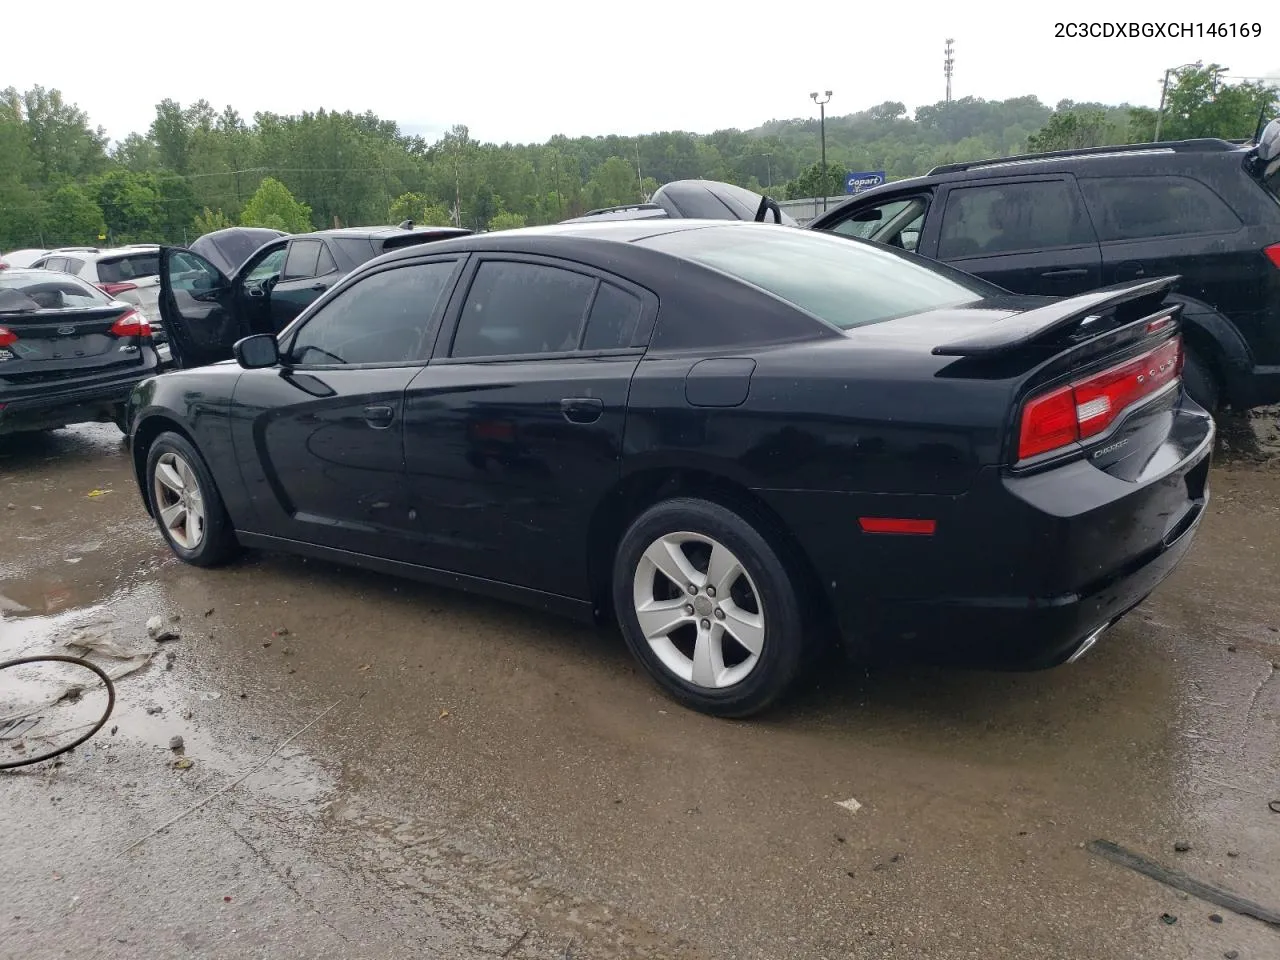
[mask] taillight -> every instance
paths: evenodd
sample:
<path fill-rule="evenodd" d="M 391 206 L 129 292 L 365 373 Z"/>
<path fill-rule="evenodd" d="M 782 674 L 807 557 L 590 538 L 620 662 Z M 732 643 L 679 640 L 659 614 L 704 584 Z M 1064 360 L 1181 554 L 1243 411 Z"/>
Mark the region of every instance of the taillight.
<path fill-rule="evenodd" d="M 100 289 L 107 294 L 111 296 L 124 292 L 137 289 L 137 285 L 129 282 L 103 282 L 96 285 Z"/>
<path fill-rule="evenodd" d="M 1180 377 L 1184 358 L 1181 337 L 1177 336 L 1142 355 L 1081 380 L 1052 390 L 1030 400 L 1024 408 L 1020 425 L 1018 456 L 1020 460 L 1055 450 L 1099 434 L 1109 428 L 1124 411 L 1135 403 L 1163 389 Z"/>
<path fill-rule="evenodd" d="M 1263 252 L 1272 263 L 1278 268 L 1280 268 L 1280 242 L 1264 248 Z"/>
<path fill-rule="evenodd" d="M 18 336 L 9 328 L 4 326 L 0 326 L 0 348 L 6 348 L 17 342 Z"/>
<path fill-rule="evenodd" d="M 148 320 L 136 310 L 130 310 L 119 317 L 112 325 L 109 332 L 114 335 L 122 337 L 149 337 L 153 334 Z"/>

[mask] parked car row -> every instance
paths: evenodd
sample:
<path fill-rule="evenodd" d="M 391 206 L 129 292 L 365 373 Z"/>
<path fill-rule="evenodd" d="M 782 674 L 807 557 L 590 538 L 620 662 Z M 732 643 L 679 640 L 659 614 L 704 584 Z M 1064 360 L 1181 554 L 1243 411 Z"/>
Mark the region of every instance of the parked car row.
<path fill-rule="evenodd" d="M 504 597 L 585 619 L 615 622 L 643 668 L 677 701 L 717 716 L 752 716 L 785 695 L 830 639 L 863 658 L 908 656 L 1017 669 L 1055 666 L 1079 658 L 1169 574 L 1190 546 L 1207 505 L 1214 418 L 1192 394 L 1241 404 L 1266 395 L 1277 331 L 1280 121 L 1253 146 L 1209 141 L 1066 153 L 952 167 L 865 193 L 800 229 L 769 199 L 717 182 L 668 183 L 649 204 L 599 211 L 560 225 L 473 235 L 457 230 L 368 229 L 272 238 L 239 263 L 183 248 L 158 249 L 158 310 L 181 369 L 140 380 L 123 416 L 143 503 L 176 556 L 199 567 L 226 563 L 244 546 L 294 552 Z M 1232 380 L 1215 351 L 1233 335 L 1242 349 Z M 1152 218 L 1172 225 L 1140 237 L 1112 237 Z M 1132 276 L 1103 273 L 1109 257 L 1127 250 Z M 1114 244 L 1156 244 L 1145 255 Z"/>

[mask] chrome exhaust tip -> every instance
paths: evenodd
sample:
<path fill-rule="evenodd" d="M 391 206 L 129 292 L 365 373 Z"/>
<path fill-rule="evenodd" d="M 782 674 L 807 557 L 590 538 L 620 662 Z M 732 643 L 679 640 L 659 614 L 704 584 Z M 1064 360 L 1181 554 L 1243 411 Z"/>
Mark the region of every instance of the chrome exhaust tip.
<path fill-rule="evenodd" d="M 1099 638 L 1109 628 L 1110 622 L 1099 627 L 1086 637 L 1066 661 L 1067 664 L 1075 663 L 1094 646 Z"/>

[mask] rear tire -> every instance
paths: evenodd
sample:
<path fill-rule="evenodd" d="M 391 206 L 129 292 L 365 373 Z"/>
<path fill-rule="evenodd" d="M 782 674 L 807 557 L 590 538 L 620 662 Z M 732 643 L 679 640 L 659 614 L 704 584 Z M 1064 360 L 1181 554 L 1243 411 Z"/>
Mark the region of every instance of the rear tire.
<path fill-rule="evenodd" d="M 182 435 L 172 432 L 163 432 L 154 440 L 148 452 L 146 470 L 147 494 L 157 526 L 174 553 L 185 562 L 202 567 L 214 567 L 232 560 L 241 551 L 231 523 L 209 469 L 198 451 Z"/>
<path fill-rule="evenodd" d="M 1201 355 L 1191 348 L 1187 348 L 1185 354 L 1183 381 L 1188 394 L 1198 404 L 1211 413 L 1216 413 L 1220 402 L 1221 388 L 1217 377 L 1211 366 Z"/>
<path fill-rule="evenodd" d="M 720 504 L 698 499 L 679 498 L 660 502 L 644 512 L 631 524 L 618 547 L 613 572 L 613 603 L 627 646 L 655 680 L 672 698 L 691 708 L 713 716 L 743 718 L 763 711 L 789 690 L 801 672 L 808 644 L 797 587 L 771 543 L 746 519 Z"/>

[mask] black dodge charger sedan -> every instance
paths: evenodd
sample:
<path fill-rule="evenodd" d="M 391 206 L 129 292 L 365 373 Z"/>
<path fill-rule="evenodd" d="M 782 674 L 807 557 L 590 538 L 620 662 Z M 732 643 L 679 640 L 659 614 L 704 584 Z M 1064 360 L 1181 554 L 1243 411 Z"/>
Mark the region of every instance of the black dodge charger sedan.
<path fill-rule="evenodd" d="M 953 269 L 886 246 L 783 226 L 717 220 L 659 219 L 558 225 L 451 239 L 385 254 L 348 275 L 280 333 L 240 339 L 225 276 L 179 297 L 170 277 L 173 251 L 162 251 L 163 322 L 223 333 L 223 362 L 147 379 L 130 398 L 131 445 L 142 498 L 176 555 L 198 566 L 226 562 L 241 546 L 285 550 L 468 589 L 586 618 L 615 617 L 631 650 L 661 686 L 682 703 L 721 716 L 759 712 L 790 687 L 833 631 L 856 655 L 926 655 L 974 665 L 1038 669 L 1072 660 L 1152 591 L 1186 552 L 1205 509 L 1213 420 L 1184 394 L 1178 308 L 1160 306 L 1175 277 L 1131 283 L 1063 300 L 1016 297 Z"/>

